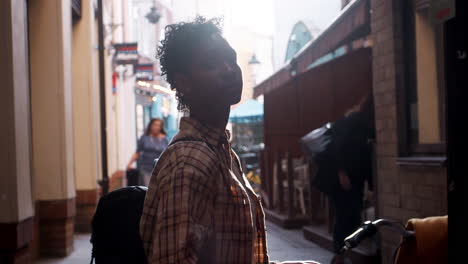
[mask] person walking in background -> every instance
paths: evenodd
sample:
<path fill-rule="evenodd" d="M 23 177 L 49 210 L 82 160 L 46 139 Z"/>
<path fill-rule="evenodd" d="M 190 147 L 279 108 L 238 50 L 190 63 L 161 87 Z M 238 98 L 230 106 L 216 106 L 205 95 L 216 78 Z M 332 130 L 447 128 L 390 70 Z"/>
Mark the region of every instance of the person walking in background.
<path fill-rule="evenodd" d="M 330 195 L 331 202 L 335 210 L 335 221 L 333 235 L 335 253 L 339 253 L 340 249 L 344 246 L 344 239 L 355 231 L 361 225 L 361 213 L 363 208 L 364 188 L 364 183 L 367 181 L 370 190 L 372 190 L 372 151 L 371 140 L 375 137 L 375 133 L 373 107 L 371 96 L 367 96 L 353 111 L 347 113 L 344 118 L 335 122 L 332 132 L 332 145 L 336 154 L 336 169 L 339 183 L 337 187 Z M 335 263 L 340 263 L 337 259 Z"/>
<path fill-rule="evenodd" d="M 156 160 L 167 147 L 169 143 L 166 132 L 165 133 L 163 120 L 157 118 L 153 118 L 149 123 L 146 129 L 145 133 L 139 140 L 137 144 L 137 150 L 132 156 L 127 166 L 127 170 L 132 169 L 133 163 L 137 160 L 139 175 L 139 179 L 138 184 L 141 185 L 148 186 L 151 176 L 152 171 Z"/>

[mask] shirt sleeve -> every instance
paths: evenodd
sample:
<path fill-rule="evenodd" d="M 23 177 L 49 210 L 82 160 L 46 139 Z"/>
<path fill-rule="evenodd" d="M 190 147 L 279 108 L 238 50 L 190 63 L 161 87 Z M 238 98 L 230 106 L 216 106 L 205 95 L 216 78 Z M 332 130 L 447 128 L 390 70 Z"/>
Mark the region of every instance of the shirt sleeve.
<path fill-rule="evenodd" d="M 151 256 L 152 264 L 187 263 L 196 263 L 199 259 L 201 249 L 212 232 L 211 228 L 213 224 L 214 202 L 213 179 L 203 167 L 199 168 L 194 164 L 184 162 L 183 166 L 179 166 L 175 170 L 171 170 L 173 174 L 165 185 L 160 191 L 160 198 L 158 202 L 157 222 L 155 224 L 153 239 L 152 258 Z M 166 173 L 163 170 L 159 173 Z"/>

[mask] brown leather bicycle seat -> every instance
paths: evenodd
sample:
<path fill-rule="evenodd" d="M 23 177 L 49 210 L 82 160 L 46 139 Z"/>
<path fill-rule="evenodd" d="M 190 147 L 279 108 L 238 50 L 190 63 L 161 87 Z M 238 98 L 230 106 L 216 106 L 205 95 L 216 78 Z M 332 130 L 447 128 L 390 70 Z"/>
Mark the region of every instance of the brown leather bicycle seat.
<path fill-rule="evenodd" d="M 415 231 L 416 235 L 415 239 L 404 241 L 397 254 L 395 264 L 418 263 L 424 263 L 426 264 L 435 263 L 439 264 L 448 262 L 448 216 L 439 216 L 437 217 L 430 217 L 422 219 L 411 219 L 407 222 L 406 229 L 409 230 Z"/>

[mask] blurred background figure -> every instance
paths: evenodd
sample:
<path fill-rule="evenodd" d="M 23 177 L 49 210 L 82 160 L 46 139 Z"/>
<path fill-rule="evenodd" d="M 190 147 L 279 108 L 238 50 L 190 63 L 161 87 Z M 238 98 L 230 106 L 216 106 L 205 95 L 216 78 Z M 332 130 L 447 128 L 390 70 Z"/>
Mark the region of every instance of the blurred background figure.
<path fill-rule="evenodd" d="M 335 221 L 333 233 L 334 247 L 335 253 L 338 253 L 344 245 L 344 239 L 358 228 L 361 223 L 361 214 L 363 207 L 363 203 L 365 182 L 367 182 L 370 190 L 372 190 L 372 148 L 371 143 L 375 136 L 373 105 L 371 97 L 367 95 L 358 105 L 348 112 L 344 118 L 336 122 L 333 127 L 332 138 L 332 146 L 334 147 L 336 155 L 336 170 L 339 184 L 335 190 L 330 193 L 330 198 L 335 211 Z"/>
<path fill-rule="evenodd" d="M 167 138 L 167 134 L 164 129 L 164 125 L 162 120 L 157 118 L 153 118 L 150 122 L 147 127 L 144 135 L 139 139 L 136 152 L 132 156 L 127 167 L 127 171 L 132 170 L 134 162 L 137 161 L 137 168 L 139 172 L 138 184 L 141 185 L 148 186 L 149 181 L 151 177 L 151 173 L 153 169 L 156 160 L 167 147 L 169 142 Z"/>

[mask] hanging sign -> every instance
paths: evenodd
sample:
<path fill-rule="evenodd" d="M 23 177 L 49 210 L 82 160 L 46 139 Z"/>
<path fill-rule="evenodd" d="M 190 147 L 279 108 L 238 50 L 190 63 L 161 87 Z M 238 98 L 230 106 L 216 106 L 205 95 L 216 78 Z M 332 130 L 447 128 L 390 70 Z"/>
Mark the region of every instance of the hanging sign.
<path fill-rule="evenodd" d="M 117 64 L 136 64 L 138 61 L 138 45 L 135 41 L 134 43 L 124 43 L 114 44 L 114 47 L 116 51 L 115 56 L 115 60 Z"/>
<path fill-rule="evenodd" d="M 139 81 L 153 81 L 153 65 L 152 63 L 150 64 L 137 64 L 135 67 L 136 80 Z"/>
<path fill-rule="evenodd" d="M 455 17 L 455 10 L 456 12 L 455 4 L 455 0 L 432 0 L 430 6 L 430 14 L 433 21 L 433 22 L 437 24 L 442 23 L 450 19 Z"/>
<path fill-rule="evenodd" d="M 117 84 L 118 74 L 115 72 L 113 72 L 112 77 L 112 91 L 113 95 L 116 95 L 117 93 Z"/>

